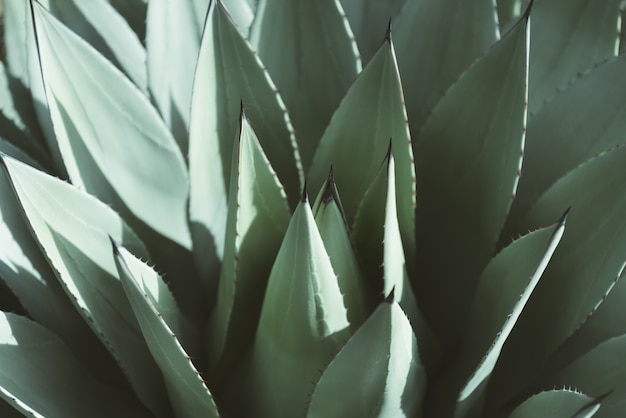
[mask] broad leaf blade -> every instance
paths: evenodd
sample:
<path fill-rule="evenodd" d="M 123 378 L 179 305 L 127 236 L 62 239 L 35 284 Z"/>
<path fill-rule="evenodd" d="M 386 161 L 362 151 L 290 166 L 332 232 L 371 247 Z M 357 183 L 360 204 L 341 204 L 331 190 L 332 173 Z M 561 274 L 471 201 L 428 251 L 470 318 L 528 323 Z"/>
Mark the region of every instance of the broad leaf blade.
<path fill-rule="evenodd" d="M 173 299 L 171 295 L 163 296 L 166 288 L 159 277 L 153 273 L 148 275 L 144 273 L 147 267 L 124 249 L 113 244 L 116 265 L 121 279 L 122 285 L 141 328 L 141 332 L 162 374 L 177 417 L 188 418 L 201 416 L 210 418 L 219 416 L 214 400 L 196 368 L 171 328 L 176 325 L 177 319 L 175 307 L 172 307 Z M 149 276 L 153 279 L 151 283 L 147 280 Z"/>
<path fill-rule="evenodd" d="M 147 5 L 148 0 L 109 0 L 110 2 L 125 19 L 135 32 L 140 40 L 144 40 L 145 38 L 146 27 Z"/>
<path fill-rule="evenodd" d="M 188 179 L 184 161 L 170 133 L 146 99 L 129 81 L 95 51 L 55 19 L 39 3 L 33 3 L 39 49 L 49 106 L 59 146 L 72 182 L 121 210 L 126 209 L 150 228 L 183 247 L 190 248 L 191 242 L 186 217 Z M 167 177 L 161 174 L 165 166 L 168 172 Z"/>
<path fill-rule="evenodd" d="M 151 416 L 134 398 L 104 385 L 90 375 L 75 358 L 60 339 L 42 326 L 23 317 L 9 313 L 0 312 L 0 396 L 25 415 L 50 418 L 107 417 L 147 417 Z"/>
<path fill-rule="evenodd" d="M 392 24 L 400 71 L 407 100 L 406 104 L 412 131 L 415 135 L 429 113 L 448 88 L 471 63 L 500 38 L 493 0 L 466 1 L 466 0 L 447 1 L 433 0 L 408 0 Z"/>
<path fill-rule="evenodd" d="M 146 26 L 147 30 L 146 36 L 148 80 L 151 95 L 162 117 L 176 138 L 183 154 L 187 155 L 188 145 L 188 130 L 193 80 L 199 51 L 204 20 L 199 20 L 197 15 L 205 16 L 210 0 L 201 0 L 204 5 L 204 13 L 197 12 L 193 1 L 151 0 L 148 5 Z"/>
<path fill-rule="evenodd" d="M 246 0 L 223 0 L 222 2 L 242 33 L 247 36 L 250 28 L 255 18 L 255 10 L 257 6 L 255 0 L 250 1 Z"/>
<path fill-rule="evenodd" d="M 252 354 L 249 376 L 249 389 L 244 392 L 249 394 L 245 407 L 250 415 L 291 417 L 304 415 L 307 404 L 307 394 L 313 390 L 313 382 L 318 379 L 321 368 L 330 361 L 344 343 L 349 334 L 349 324 L 341 293 L 329 259 L 318 231 L 306 197 L 299 205 L 294 213 L 270 275 Z"/>
<path fill-rule="evenodd" d="M 533 30 L 530 52 L 529 89 L 529 112 L 534 114 L 543 104 L 544 100 L 551 98 L 558 90 L 563 87 L 579 73 L 585 71 L 604 59 L 617 55 L 618 49 L 618 29 L 620 0 L 609 0 L 597 4 L 582 0 L 563 1 L 559 0 L 542 0 L 535 3 L 532 10 Z"/>
<path fill-rule="evenodd" d="M 215 268 L 216 261 L 209 262 L 205 248 L 215 248 L 215 254 L 220 261 L 223 257 L 228 197 L 227 191 L 231 169 L 232 145 L 237 131 L 241 102 L 247 110 L 247 116 L 254 127 L 262 147 L 291 200 L 291 206 L 295 208 L 295 199 L 299 193 L 303 176 L 298 153 L 295 149 L 295 138 L 288 116 L 272 82 L 254 52 L 234 25 L 227 13 L 219 2 L 211 2 L 201 45 L 193 91 L 190 127 L 190 215 L 195 247 L 204 249 L 197 254 L 200 273 L 205 274 Z"/>
<path fill-rule="evenodd" d="M 398 304 L 391 299 L 382 303 L 355 334 L 350 339 L 325 370 L 313 393 L 307 417 L 311 418 L 352 417 L 419 417 L 426 386 L 426 374 L 420 362 L 417 341 L 407 318 Z"/>
<path fill-rule="evenodd" d="M 216 307 L 210 319 L 208 332 L 209 362 L 213 370 L 211 374 L 216 381 L 228 378 L 234 366 L 253 342 L 269 275 L 289 222 L 290 215 L 284 191 L 265 155 L 247 118 L 242 114 L 239 134 L 234 147 L 229 198 L 229 210 L 226 228 L 226 241 L 224 259 L 219 283 Z"/>
<path fill-rule="evenodd" d="M 423 279 L 415 283 L 421 306 L 427 316 L 431 319 L 448 349 L 459 335 L 462 319 L 468 308 L 481 272 L 490 259 L 511 203 L 518 179 L 524 138 L 529 23 L 526 17 L 470 68 L 450 89 L 437 105 L 423 127 L 415 142 L 417 178 L 420 186 L 416 220 L 420 249 L 417 253 L 418 276 Z"/>
<path fill-rule="evenodd" d="M 119 364 L 139 397 L 149 409 L 159 416 L 166 414 L 169 408 L 160 375 L 139 332 L 139 328 L 122 288 L 108 242 L 107 234 L 132 249 L 134 253 L 148 259 L 143 245 L 116 213 L 96 199 L 60 180 L 53 178 L 25 165 L 5 157 L 3 162 L 30 227 L 50 264 L 72 302 Z"/>
<path fill-rule="evenodd" d="M 378 163 L 386 153 L 391 139 L 396 168 L 397 205 L 399 223 L 406 256 L 411 260 L 415 249 L 414 225 L 415 195 L 415 170 L 403 95 L 390 34 L 388 38 L 369 64 L 358 77 L 334 114 L 320 142 L 308 175 L 309 183 L 314 190 L 322 187 L 331 164 L 334 168 L 334 176 L 337 184 L 342 190 L 342 200 L 348 222 L 353 220 L 359 202 L 378 171 Z"/>
<path fill-rule="evenodd" d="M 576 414 L 584 408 L 594 399 L 576 391 L 561 389 L 563 390 L 554 390 L 542 392 L 531 397 L 516 407 L 508 418 L 583 418 Z M 585 416 L 588 417 L 594 416 L 593 414 Z"/>
<path fill-rule="evenodd" d="M 251 36 L 251 41 L 280 91 L 298 134 L 298 142 L 305 170 L 310 164 L 314 153 L 333 112 L 362 68 L 350 31 L 338 0 L 311 1 L 307 0 L 263 0 L 259 2 Z M 382 39 L 383 31 L 378 38 Z"/>
<path fill-rule="evenodd" d="M 624 266 L 626 250 L 626 185 L 623 180 L 626 163 L 626 147 L 622 146 L 604 154 L 580 166 L 553 185 L 539 200 L 522 226 L 529 229 L 546 223 L 566 207 L 572 206 L 568 219 L 568 231 L 561 242 L 515 329 L 511 335 L 509 344 L 504 348 L 493 382 L 494 399 L 505 400 L 527 383 L 542 367 L 548 356 L 580 326 L 613 284 Z M 522 344 L 532 336 L 533 344 Z"/>

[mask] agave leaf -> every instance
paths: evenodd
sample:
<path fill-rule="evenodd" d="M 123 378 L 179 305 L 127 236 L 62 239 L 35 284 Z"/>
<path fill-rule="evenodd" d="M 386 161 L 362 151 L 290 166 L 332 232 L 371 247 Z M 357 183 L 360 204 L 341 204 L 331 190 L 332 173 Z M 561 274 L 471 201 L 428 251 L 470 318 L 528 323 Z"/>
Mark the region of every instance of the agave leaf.
<path fill-rule="evenodd" d="M 151 416 L 137 400 L 102 384 L 91 376 L 75 358 L 62 341 L 55 335 L 40 325 L 25 318 L 11 313 L 0 312 L 0 396 L 25 415 L 50 418 L 97 417 L 147 417 Z"/>
<path fill-rule="evenodd" d="M 520 16 L 523 12 L 522 8 L 524 4 L 528 3 L 528 0 L 496 0 L 496 4 L 499 28 L 501 33 L 505 33 L 515 22 Z"/>
<path fill-rule="evenodd" d="M 580 326 L 612 285 L 624 267 L 626 248 L 626 185 L 623 180 L 626 163 L 626 147 L 622 146 L 585 163 L 558 181 L 542 196 L 530 212 L 522 227 L 533 228 L 556 216 L 565 207 L 571 206 L 572 210 L 568 216 L 568 232 L 562 240 L 532 298 L 527 305 L 502 353 L 499 365 L 493 377 L 493 399 L 505 400 L 522 387 L 541 369 L 548 356 Z M 559 301 L 557 310 L 554 300 Z M 551 320 L 546 321 L 547 314 Z"/>
<path fill-rule="evenodd" d="M 54 127 L 66 168 L 73 183 L 120 209 L 126 208 L 143 223 L 182 247 L 191 248 L 191 242 L 186 217 L 188 179 L 184 161 L 171 134 L 139 90 L 94 50 L 50 15 L 41 5 L 35 2 L 33 6 L 37 29 L 37 37 L 47 96 Z M 167 176 L 161 175 L 164 167 L 169 171 Z"/>
<path fill-rule="evenodd" d="M 381 40 L 383 35 L 388 28 L 390 20 L 398 15 L 403 6 L 408 0 L 389 0 L 385 1 L 369 0 L 341 0 L 340 2 L 345 11 L 345 15 L 348 20 L 359 48 L 363 62 L 368 63 L 373 57 L 381 46 Z"/>
<path fill-rule="evenodd" d="M 251 32 L 251 41 L 275 81 L 288 109 L 298 136 L 298 144 L 305 169 L 309 166 L 315 151 L 333 112 L 362 68 L 354 40 L 338 0 L 311 1 L 307 0 L 260 0 Z M 379 37 L 385 32 L 381 31 Z"/>
<path fill-rule="evenodd" d="M 580 76 L 573 84 L 556 96 L 535 115 L 529 119 L 526 138 L 526 147 L 522 172 L 520 182 L 503 237 L 508 238 L 543 192 L 559 178 L 580 164 L 598 154 L 625 141 L 623 133 L 626 128 L 626 99 L 618 86 L 626 86 L 626 56 L 620 56 L 595 67 L 592 71 Z"/>
<path fill-rule="evenodd" d="M 106 379 L 119 374 L 111 358 L 68 299 L 43 255 L 23 218 L 23 211 L 15 195 L 7 171 L 3 169 L 0 178 L 0 243 L 0 276 L 28 313 L 30 317 L 63 339 L 75 355 L 95 374 Z"/>
<path fill-rule="evenodd" d="M 75 306 L 88 322 L 90 326 L 118 362 L 139 397 L 149 409 L 159 416 L 167 413 L 168 407 L 163 385 L 158 369 L 151 358 L 129 304 L 124 294 L 109 246 L 107 235 L 131 249 L 134 253 L 147 258 L 144 246 L 116 213 L 93 197 L 65 183 L 5 156 L 3 162 L 30 227 L 60 282 Z"/>
<path fill-rule="evenodd" d="M 127 75 L 143 92 L 147 92 L 146 57 L 146 52 L 140 40 L 124 19 L 117 12 L 107 0 L 92 0 L 87 2 L 79 0 L 40 0 L 41 4 L 52 14 L 69 28 L 86 41 L 112 63 Z"/>
<path fill-rule="evenodd" d="M 428 324 L 425 320 L 419 308 L 409 280 L 398 221 L 396 201 L 397 197 L 395 174 L 395 160 L 390 149 L 384 163 L 381 167 L 378 174 L 366 192 L 355 218 L 352 235 L 367 278 L 372 287 L 378 290 L 379 295 L 394 293 L 394 298 L 400 305 L 407 316 L 415 332 L 422 354 L 422 361 L 429 373 L 438 366 L 440 348 Z"/>
<path fill-rule="evenodd" d="M 119 248 L 113 242 L 113 252 L 123 287 L 140 326 L 142 335 L 161 371 L 177 417 L 220 417 L 211 394 L 174 331 L 180 318 L 173 298 L 160 278 L 147 266 L 123 248 Z"/>
<path fill-rule="evenodd" d="M 463 317 L 466 313 L 481 272 L 492 256 L 499 233 L 504 223 L 518 179 L 524 138 L 529 22 L 526 15 L 508 34 L 471 67 L 450 89 L 437 105 L 421 130 L 415 145 L 420 198 L 416 216 L 417 234 L 421 242 L 417 257 L 419 283 L 415 283 L 421 306 L 427 317 L 438 320 L 434 327 L 439 330 L 445 346 L 449 348 L 459 335 Z"/>
<path fill-rule="evenodd" d="M 415 170 L 403 96 L 390 33 L 388 33 L 386 41 L 356 80 L 334 114 L 321 140 L 308 174 L 310 185 L 315 189 L 321 188 L 330 166 L 334 166 L 334 176 L 338 185 L 342 190 L 342 200 L 348 222 L 351 222 L 356 212 L 358 203 L 378 172 L 378 162 L 387 150 L 391 138 L 394 159 L 396 163 L 396 179 L 398 218 L 405 253 L 412 259 L 415 247 L 414 226 L 415 192 Z"/>
<path fill-rule="evenodd" d="M 505 343 L 512 331 L 563 235 L 566 220 L 565 215 L 554 228 L 547 228 L 533 232 L 515 241 L 492 259 L 483 272 L 477 287 L 476 295 L 469 312 L 463 338 L 454 361 L 450 363 L 446 380 L 442 379 L 439 389 L 451 398 L 443 402 L 434 399 L 433 404 L 452 405 L 456 399 L 457 416 L 462 416 L 473 408 L 478 410 L 482 408 L 488 382 Z"/>
<path fill-rule="evenodd" d="M 587 393 L 600 395 L 598 399 L 602 403 L 596 416 L 598 418 L 617 418 L 622 416 L 626 406 L 626 369 L 622 360 L 626 354 L 626 336 L 622 335 L 608 340 L 599 345 L 559 372 L 543 381 L 543 385 L 561 385 L 565 384 L 574 386 Z"/>
<path fill-rule="evenodd" d="M 344 297 L 344 302 L 347 309 L 348 317 L 352 332 L 356 331 L 366 319 L 370 311 L 369 295 L 374 293 L 364 280 L 350 239 L 344 213 L 334 179 L 332 169 L 327 180 L 317 197 L 313 206 L 313 213 L 323 242 L 330 259 L 333 268 L 337 276 L 340 289 Z"/>
<path fill-rule="evenodd" d="M 140 40 L 144 40 L 146 33 L 146 26 L 147 6 L 148 0 L 108 0 L 114 8 L 115 7 L 119 14 L 123 16 L 131 27 L 135 32 Z"/>
<path fill-rule="evenodd" d="M 349 325 L 345 308 L 336 277 L 320 236 L 305 194 L 293 215 L 270 275 L 252 354 L 249 376 L 246 405 L 248 414 L 255 416 L 288 417 L 301 416 L 306 412 L 307 394 L 312 392 L 314 382 L 318 380 L 321 368 L 328 364 L 349 336 Z"/>
<path fill-rule="evenodd" d="M 222 0 L 223 5 L 229 13 L 239 29 L 244 35 L 247 35 L 255 17 L 256 2 L 254 0 L 250 1 L 244 0 Z"/>
<path fill-rule="evenodd" d="M 617 55 L 619 42 L 618 37 L 620 13 L 619 15 L 620 0 L 609 0 L 596 5 L 583 0 L 566 1 L 556 0 L 537 1 L 532 10 L 533 30 L 530 52 L 529 89 L 529 112 L 533 113 L 541 107 L 544 101 L 556 93 L 558 89 L 563 87 L 579 73 L 584 71 L 604 59 Z"/>
<path fill-rule="evenodd" d="M 189 158 L 190 180 L 190 215 L 195 248 L 204 249 L 196 253 L 200 271 L 205 275 L 215 268 L 215 259 L 211 263 L 205 249 L 213 247 L 218 258 L 223 259 L 228 197 L 227 190 L 231 170 L 232 142 L 236 134 L 241 102 L 245 106 L 248 118 L 254 127 L 262 147 L 286 190 L 288 196 L 298 196 L 303 176 L 298 153 L 295 149 L 295 139 L 288 116 L 272 82 L 252 49 L 239 32 L 223 7 L 219 2 L 211 2 L 203 37 L 193 90 L 190 126 L 190 151 Z"/>
<path fill-rule="evenodd" d="M 184 155 L 188 152 L 188 129 L 193 79 L 199 51 L 204 19 L 198 20 L 198 15 L 205 17 L 210 0 L 183 1 L 161 0 L 151 0 L 148 5 L 146 27 L 147 64 L 150 93 L 163 119 L 173 133 Z M 200 12 L 201 8 L 200 2 L 204 4 L 204 11 Z"/>
<path fill-rule="evenodd" d="M 594 399 L 579 392 L 563 389 L 559 390 L 555 390 L 545 391 L 534 395 L 515 408 L 508 418 L 585 418 L 593 416 L 594 412 L 586 415 L 580 415 L 579 412 L 582 412 Z"/>
<path fill-rule="evenodd" d="M 346 344 L 332 361 L 322 375 L 314 390 L 307 416 L 311 418 L 352 417 L 421 417 L 422 402 L 426 387 L 426 374 L 420 362 L 417 341 L 407 317 L 392 296 L 383 302 Z"/>
<path fill-rule="evenodd" d="M 211 372 L 212 379 L 219 381 L 229 376 L 236 362 L 240 360 L 242 353 L 252 345 L 269 275 L 289 222 L 290 214 L 284 191 L 265 155 L 247 118 L 242 113 L 238 137 L 234 146 L 232 172 L 230 177 L 229 210 L 226 231 L 226 241 L 224 259 L 219 283 L 216 307 L 210 320 L 208 333 L 209 359 L 212 369 L 219 365 L 219 370 Z"/>
<path fill-rule="evenodd" d="M 393 22 L 394 38 L 403 85 L 406 92 L 407 108 L 413 134 L 417 132 L 429 112 L 448 88 L 471 63 L 490 46 L 499 39 L 499 33 L 493 0 L 455 1 L 423 0 L 408 0 L 401 11 Z M 415 35 L 415 28 L 419 28 L 419 36 Z M 441 28 L 447 28 L 443 34 Z"/>

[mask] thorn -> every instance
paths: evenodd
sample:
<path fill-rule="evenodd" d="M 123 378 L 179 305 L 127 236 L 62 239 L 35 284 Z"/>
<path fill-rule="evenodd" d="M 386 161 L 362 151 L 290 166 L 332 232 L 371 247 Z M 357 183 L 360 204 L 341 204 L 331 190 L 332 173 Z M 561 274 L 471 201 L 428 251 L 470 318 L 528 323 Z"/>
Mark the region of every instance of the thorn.
<path fill-rule="evenodd" d="M 570 206 L 561 217 L 558 223 L 558 225 L 559 227 L 564 225 L 566 222 L 567 217 L 570 212 L 570 211 L 572 207 Z"/>
<path fill-rule="evenodd" d="M 109 239 L 112 246 L 113 252 L 115 256 L 119 256 L 120 254 L 118 246 L 110 235 L 107 235 Z"/>
<path fill-rule="evenodd" d="M 528 5 L 525 12 L 524 13 L 523 18 L 527 20 L 529 17 L 534 4 L 534 0 L 531 0 Z"/>
<path fill-rule="evenodd" d="M 335 191 L 335 185 L 332 164 L 331 166 L 327 180 L 324 190 L 322 200 L 324 204 L 328 204 L 336 200 Z"/>
<path fill-rule="evenodd" d="M 391 16 L 388 21 L 387 31 L 386 32 L 385 37 L 385 41 L 387 42 L 391 42 L 391 37 L 392 21 Z"/>
<path fill-rule="evenodd" d="M 301 200 L 302 203 L 307 203 L 308 201 L 307 184 L 306 180 L 305 182 L 302 193 Z"/>
<path fill-rule="evenodd" d="M 240 99 L 240 120 L 244 119 L 246 117 L 245 115 L 244 108 L 243 99 Z"/>
<path fill-rule="evenodd" d="M 391 290 L 389 294 L 384 300 L 383 302 L 391 304 L 392 303 L 395 301 L 395 285 Z"/>

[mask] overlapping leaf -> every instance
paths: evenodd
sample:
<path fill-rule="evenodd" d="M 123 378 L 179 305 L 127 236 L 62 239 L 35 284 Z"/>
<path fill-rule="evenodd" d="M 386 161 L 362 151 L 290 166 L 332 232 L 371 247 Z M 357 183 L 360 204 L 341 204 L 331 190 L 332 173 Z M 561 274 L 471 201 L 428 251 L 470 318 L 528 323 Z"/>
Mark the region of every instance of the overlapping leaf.
<path fill-rule="evenodd" d="M 122 285 L 141 329 L 143 337 L 162 373 L 176 416 L 182 418 L 204 417 L 215 418 L 219 417 L 216 405 L 209 391 L 189 356 L 179 341 L 178 336 L 173 330 L 180 327 L 181 317 L 174 300 L 159 276 L 147 266 L 123 248 L 119 248 L 113 243 L 113 252 L 115 256 L 115 263 L 121 278 Z"/>
<path fill-rule="evenodd" d="M 308 167 L 326 126 L 337 106 L 361 69 L 361 63 L 350 31 L 338 1 L 334 0 L 310 1 L 306 0 L 263 0 L 259 2 L 250 40 L 275 81 L 288 109 L 298 136 L 298 143 L 304 167 Z M 385 31 L 379 33 L 379 45 Z"/>
<path fill-rule="evenodd" d="M 308 201 L 305 197 L 295 211 L 271 272 L 254 345 L 248 381 L 249 387 L 244 389 L 242 393 L 246 393 L 246 411 L 248 415 L 283 417 L 301 416 L 307 411 L 307 394 L 312 392 L 314 383 L 319 377 L 319 370 L 329 363 L 350 335 L 346 310 L 336 277 L 315 223 Z"/>
<path fill-rule="evenodd" d="M 307 417 L 311 418 L 352 417 L 420 417 L 423 399 L 426 388 L 426 375 L 420 361 L 418 345 L 410 324 L 399 305 L 391 297 L 382 303 L 355 334 L 350 339 L 325 370 L 313 393 Z"/>
<path fill-rule="evenodd" d="M 515 409 L 508 418 L 587 418 L 593 416 L 599 406 L 593 402 L 593 398 L 578 392 L 570 390 L 561 389 L 542 392 L 531 397 L 515 408 Z M 590 403 L 593 412 L 588 411 Z M 587 415 L 580 415 L 581 412 L 587 412 Z"/>
<path fill-rule="evenodd" d="M 420 198 L 417 206 L 416 227 L 420 243 L 417 255 L 418 274 L 421 280 L 415 283 L 420 304 L 426 315 L 433 320 L 448 348 L 459 334 L 462 319 L 468 308 L 480 273 L 492 256 L 496 242 L 512 200 L 519 174 L 524 137 L 527 69 L 528 21 L 525 17 L 511 31 L 468 70 L 440 101 L 418 135 L 416 145 L 416 164 Z"/>
<path fill-rule="evenodd" d="M 106 386 L 90 375 L 76 359 L 60 339 L 42 326 L 27 319 L 11 313 L 0 312 L 0 396 L 25 415 L 40 417 L 60 418 L 99 417 L 147 417 L 151 416 L 138 401 L 124 393 Z"/>

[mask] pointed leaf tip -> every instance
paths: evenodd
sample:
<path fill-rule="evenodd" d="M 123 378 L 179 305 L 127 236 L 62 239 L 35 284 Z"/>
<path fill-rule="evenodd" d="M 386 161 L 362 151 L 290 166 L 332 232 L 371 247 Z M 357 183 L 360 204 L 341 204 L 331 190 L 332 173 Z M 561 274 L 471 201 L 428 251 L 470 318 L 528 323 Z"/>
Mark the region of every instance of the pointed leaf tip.
<path fill-rule="evenodd" d="M 391 43 L 391 36 L 392 22 L 392 18 L 390 17 L 388 21 L 388 24 L 385 36 L 385 42 L 390 43 Z"/>
<path fill-rule="evenodd" d="M 561 217 L 558 224 L 561 226 L 565 224 L 568 216 L 570 212 L 572 207 L 570 205 Z"/>
<path fill-rule="evenodd" d="M 112 235 L 108 235 L 112 248 L 113 252 L 115 256 L 119 256 L 120 255 L 118 245 L 115 241 L 111 236 Z"/>
<path fill-rule="evenodd" d="M 390 291 L 388 295 L 384 300 L 383 302 L 386 303 L 392 304 L 395 300 L 395 284 Z"/>
<path fill-rule="evenodd" d="M 303 187 L 303 189 L 301 198 L 301 202 L 303 203 L 307 203 L 308 201 L 307 183 L 306 180 Z"/>
<path fill-rule="evenodd" d="M 534 4 L 534 0 L 531 0 L 529 3 L 523 16 L 523 20 L 524 19 L 528 20 L 529 17 Z"/>
<path fill-rule="evenodd" d="M 600 407 L 600 404 L 609 396 L 613 393 L 613 390 L 609 390 L 609 391 L 595 398 L 585 405 L 572 416 L 572 418 L 586 418 L 590 417 L 595 414 Z"/>

